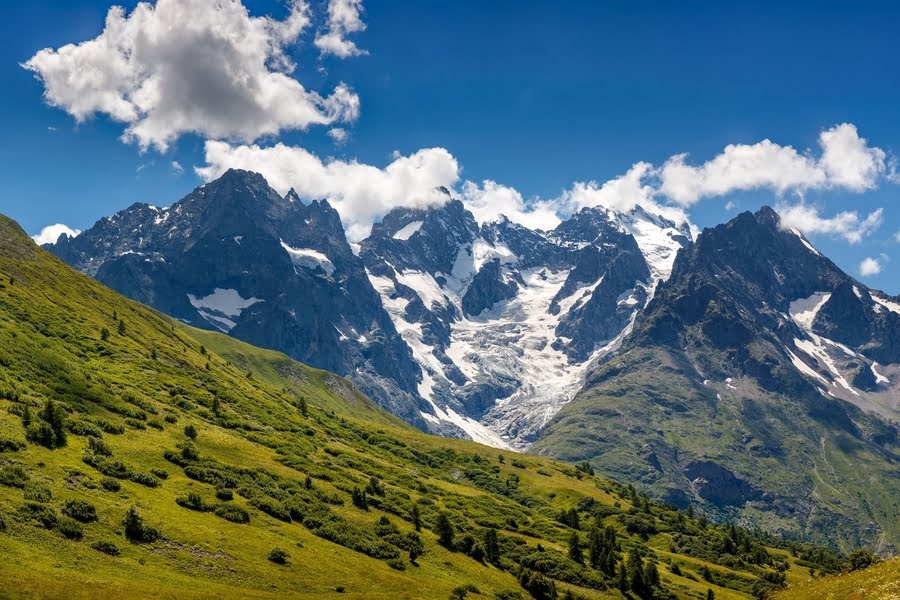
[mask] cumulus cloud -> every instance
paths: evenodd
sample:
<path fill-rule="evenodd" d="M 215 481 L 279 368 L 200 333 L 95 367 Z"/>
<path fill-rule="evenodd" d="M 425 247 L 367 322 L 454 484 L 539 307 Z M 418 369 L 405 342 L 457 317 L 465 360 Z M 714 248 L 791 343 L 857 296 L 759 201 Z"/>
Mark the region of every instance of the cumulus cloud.
<path fill-rule="evenodd" d="M 172 171 L 176 174 L 181 175 L 184 171 L 184 169 L 182 165 L 177 161 L 172 161 L 170 166 L 171 166 Z"/>
<path fill-rule="evenodd" d="M 382 168 L 353 161 L 323 160 L 307 150 L 280 144 L 270 147 L 212 141 L 206 143 L 206 165 L 197 169 L 197 174 L 209 181 L 232 167 L 261 172 L 282 194 L 292 187 L 305 199 L 326 198 L 339 210 L 352 242 L 366 237 L 373 222 L 395 207 L 423 207 L 446 201 L 446 196 L 435 191 L 438 186 L 454 189 L 480 222 L 492 221 L 503 215 L 530 228 L 550 229 L 576 211 L 590 207 L 601 207 L 625 213 L 638 207 L 692 228 L 686 209 L 694 202 L 686 199 L 708 197 L 713 189 L 717 195 L 746 188 L 755 180 L 776 191 L 798 190 L 799 172 L 809 175 L 808 181 L 820 181 L 819 186 L 834 186 L 859 192 L 877 185 L 879 177 L 886 176 L 884 153 L 858 137 L 855 127 L 842 125 L 825 131 L 820 138 L 824 152 L 817 160 L 767 141 L 750 147 L 729 146 L 724 153 L 702 167 L 688 167 L 680 154 L 659 167 L 642 161 L 635 164 L 622 175 L 601 183 L 594 181 L 577 181 L 552 198 L 526 198 L 515 188 L 493 180 L 460 182 L 459 162 L 444 148 L 425 148 L 406 157 L 395 151 L 390 164 Z M 827 234 L 857 244 L 882 224 L 883 210 L 879 208 L 866 215 L 848 210 L 829 217 L 802 200 L 791 204 L 782 199 L 776 205 L 785 227 L 794 227 L 806 234 Z M 722 164 L 744 154 L 757 152 L 760 147 L 770 154 L 764 161 L 738 160 L 740 169 L 723 168 Z M 780 180 L 769 171 L 781 161 L 795 165 L 785 172 L 796 174 Z M 695 171 L 665 175 L 674 163 Z M 741 176 L 729 182 L 716 173 L 737 173 Z M 329 132 L 337 142 L 347 133 Z M 730 201 L 727 210 L 737 207 Z"/>
<path fill-rule="evenodd" d="M 140 2 L 129 15 L 118 5 L 109 9 L 103 32 L 92 40 L 41 50 L 22 65 L 43 81 L 45 102 L 68 112 L 79 122 L 101 113 L 127 125 L 122 139 L 137 142 L 143 150 L 153 146 L 163 151 L 182 134 L 193 132 L 208 138 L 251 142 L 266 135 L 356 119 L 359 113 L 359 98 L 343 83 L 326 97 L 307 89 L 291 76 L 295 67 L 285 50 L 295 44 L 310 22 L 309 9 L 304 0 L 292 0 L 288 16 L 283 20 L 251 16 L 239 0 L 212 2 L 208 0 L 158 0 L 155 4 Z"/>
<path fill-rule="evenodd" d="M 842 189 L 857 192 L 873 189 L 881 177 L 890 175 L 886 153 L 879 148 L 870 146 L 865 138 L 860 137 L 854 124 L 844 123 L 822 132 L 819 137 L 820 157 L 800 152 L 790 146 L 782 146 L 767 139 L 753 145 L 739 144 L 729 145 L 716 157 L 698 166 L 688 165 L 686 153 L 675 155 L 666 161 L 659 173 L 659 192 L 680 205 L 689 206 L 704 198 L 722 196 L 732 192 L 761 189 L 768 189 L 780 195 L 790 191 L 802 193 L 808 190 Z"/>
<path fill-rule="evenodd" d="M 349 138 L 349 132 L 343 128 L 336 127 L 328 130 L 328 134 L 334 142 L 338 145 L 344 144 Z"/>
<path fill-rule="evenodd" d="M 205 147 L 206 166 L 196 169 L 197 174 L 208 181 L 218 177 L 230 167 L 260 172 L 278 192 L 284 194 L 292 187 L 302 199 L 327 199 L 341 215 L 350 241 L 357 241 L 367 236 L 374 221 L 396 206 L 402 206 L 422 208 L 446 202 L 446 196 L 437 190 L 440 186 L 451 188 L 459 179 L 459 166 L 455 158 L 444 148 L 427 148 L 406 156 L 397 156 L 386 166 L 382 168 L 353 161 L 323 160 L 305 149 L 278 144 L 271 147 L 262 147 L 255 145 L 233 145 L 224 142 L 208 141 Z"/>
<path fill-rule="evenodd" d="M 31 238 L 39 245 L 42 245 L 51 243 L 55 243 L 62 234 L 65 234 L 70 237 L 77 237 L 82 231 L 71 228 L 66 225 L 58 223 L 44 227 L 40 232 Z"/>
<path fill-rule="evenodd" d="M 861 276 L 872 276 L 880 273 L 882 269 L 882 265 L 879 259 L 868 257 L 861 261 L 859 268 L 859 272 Z"/>
<path fill-rule="evenodd" d="M 877 229 L 883 221 L 883 208 L 878 208 L 862 218 L 857 211 L 843 211 L 832 217 L 822 217 L 818 208 L 802 203 L 793 205 L 779 204 L 774 207 L 781 217 L 781 224 L 785 227 L 794 227 L 806 234 L 826 234 L 840 237 L 853 244 L 857 243 Z"/>
<path fill-rule="evenodd" d="M 323 55 L 330 54 L 342 58 L 346 58 L 366 54 L 367 52 L 358 48 L 355 43 L 347 39 L 347 35 L 360 32 L 366 29 L 366 25 L 360 17 L 363 10 L 362 0 L 329 0 L 328 7 L 328 13 L 327 30 L 316 37 L 314 43 Z"/>
<path fill-rule="evenodd" d="M 485 180 L 480 185 L 471 181 L 464 181 L 460 190 L 463 202 L 479 222 L 491 222 L 503 216 L 532 229 L 551 229 L 560 223 L 559 204 L 556 200 L 537 200 L 527 203 L 521 193 L 514 188 L 503 185 L 491 180 Z"/>

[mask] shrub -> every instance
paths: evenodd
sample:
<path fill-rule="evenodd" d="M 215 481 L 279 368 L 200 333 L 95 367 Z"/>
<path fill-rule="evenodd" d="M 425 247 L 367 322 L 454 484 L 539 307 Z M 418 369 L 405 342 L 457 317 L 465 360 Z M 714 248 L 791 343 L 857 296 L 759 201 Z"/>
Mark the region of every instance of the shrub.
<path fill-rule="evenodd" d="M 184 429 L 184 433 L 189 439 L 194 440 L 196 439 L 198 434 L 197 430 L 193 424 L 188 424 Z"/>
<path fill-rule="evenodd" d="M 157 529 L 144 523 L 143 519 L 135 507 L 130 507 L 123 522 L 125 529 L 125 535 L 127 539 L 133 543 L 150 543 L 156 541 L 160 536 Z"/>
<path fill-rule="evenodd" d="M 847 560 L 846 567 L 850 572 L 864 569 L 877 563 L 880 559 L 868 549 L 858 549 L 850 554 Z"/>
<path fill-rule="evenodd" d="M 83 523 L 94 522 L 98 519 L 95 507 L 91 504 L 85 501 L 76 499 L 70 499 L 65 502 L 62 512 L 69 517 Z"/>
<path fill-rule="evenodd" d="M 102 456 L 112 456 L 112 450 L 106 442 L 101 438 L 91 436 L 93 437 L 88 437 L 88 448 L 93 453 Z"/>
<path fill-rule="evenodd" d="M 154 428 L 158 430 L 163 430 L 164 428 L 162 421 L 158 419 L 150 419 L 147 421 L 147 425 Z"/>
<path fill-rule="evenodd" d="M 0 436 L 0 452 L 14 452 L 18 451 L 22 449 L 26 446 L 25 442 L 4 436 Z"/>
<path fill-rule="evenodd" d="M 48 399 L 41 414 L 39 419 L 32 421 L 26 431 L 26 439 L 30 442 L 52 449 L 64 447 L 67 442 L 65 420 L 65 409 L 58 404 Z"/>
<path fill-rule="evenodd" d="M 30 484 L 25 486 L 24 499 L 26 500 L 44 503 L 50 501 L 52 497 L 52 493 L 47 487 L 34 484 Z"/>
<path fill-rule="evenodd" d="M 172 414 L 166 414 L 164 417 L 165 422 L 170 424 L 174 424 L 177 423 L 178 419 L 176 415 Z"/>
<path fill-rule="evenodd" d="M 101 540 L 93 543 L 91 547 L 96 550 L 111 556 L 120 556 L 120 551 L 118 547 L 115 543 L 109 541 L 105 541 Z"/>
<path fill-rule="evenodd" d="M 205 511 L 209 510 L 209 506 L 205 503 L 199 493 L 195 492 L 191 492 L 186 496 L 176 497 L 176 503 L 185 508 L 198 511 Z"/>
<path fill-rule="evenodd" d="M 63 516 L 58 519 L 57 526 L 61 534 L 70 540 L 80 540 L 83 536 L 82 526 L 75 520 L 69 517 Z"/>
<path fill-rule="evenodd" d="M 162 469 L 155 468 L 150 470 L 151 474 L 162 480 L 166 480 L 169 476 L 168 472 Z"/>
<path fill-rule="evenodd" d="M 243 508 L 233 504 L 217 504 L 213 512 L 217 516 L 226 520 L 236 523 L 244 524 L 250 522 L 250 514 Z"/>
<path fill-rule="evenodd" d="M 56 526 L 58 518 L 55 510 L 45 504 L 27 501 L 18 511 L 27 519 L 37 520 L 49 530 Z"/>
<path fill-rule="evenodd" d="M 286 564 L 289 558 L 289 554 L 284 550 L 277 547 L 272 549 L 268 555 L 268 559 L 272 562 L 277 564 L 282 565 Z"/>
<path fill-rule="evenodd" d="M 131 475 L 130 480 L 141 485 L 152 488 L 158 487 L 160 484 L 160 480 L 152 474 L 144 473 L 135 473 Z"/>
<path fill-rule="evenodd" d="M 233 494 L 232 490 L 225 488 L 217 488 L 215 494 L 216 492 L 216 497 L 220 500 L 227 501 L 231 501 L 233 498 Z"/>
<path fill-rule="evenodd" d="M 21 465 L 8 465 L 0 468 L 0 485 L 3 485 L 11 487 L 24 488 L 29 478 L 28 474 Z"/>
<path fill-rule="evenodd" d="M 101 487 L 108 491 L 114 492 L 118 492 L 121 488 L 121 483 L 116 479 L 112 477 L 103 477 L 100 481 Z"/>
<path fill-rule="evenodd" d="M 193 444 L 188 443 L 183 445 L 181 449 L 181 456 L 184 460 L 191 461 L 199 460 L 200 456 L 198 451 Z"/>
<path fill-rule="evenodd" d="M 267 514 L 277 519 L 287 522 L 291 522 L 292 520 L 290 513 L 279 501 L 266 497 L 254 498 L 251 502 L 252 505 Z"/>
<path fill-rule="evenodd" d="M 395 559 L 391 559 L 385 562 L 387 565 L 393 569 L 400 571 L 406 571 L 406 565 L 404 560 L 400 558 Z"/>
<path fill-rule="evenodd" d="M 7 526 L 5 520 L 5 519 L 2 513 L 0 513 L 0 532 L 2 532 L 6 530 Z"/>

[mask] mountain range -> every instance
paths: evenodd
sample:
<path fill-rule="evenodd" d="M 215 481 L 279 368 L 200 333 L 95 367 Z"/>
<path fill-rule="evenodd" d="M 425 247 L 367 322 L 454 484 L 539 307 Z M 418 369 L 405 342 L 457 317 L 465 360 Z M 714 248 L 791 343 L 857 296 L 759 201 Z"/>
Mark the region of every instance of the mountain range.
<path fill-rule="evenodd" d="M 76 237 L 63 236 L 47 248 L 73 266 L 118 291 L 195 326 L 219 331 L 345 376 L 385 408 L 423 430 L 573 460 L 587 460 L 608 475 L 632 483 L 675 505 L 700 504 L 721 517 L 845 546 L 877 542 L 886 553 L 900 545 L 900 443 L 898 433 L 900 362 L 900 299 L 870 289 L 841 271 L 800 233 L 785 226 L 769 207 L 692 236 L 690 228 L 638 207 L 623 213 L 600 207 L 583 209 L 551 230 L 533 230 L 504 219 L 482 224 L 445 189 L 446 202 L 426 209 L 393 209 L 360 244 L 348 243 L 338 213 L 324 200 L 305 202 L 292 192 L 281 197 L 256 173 L 232 170 L 165 209 L 137 203 Z"/>

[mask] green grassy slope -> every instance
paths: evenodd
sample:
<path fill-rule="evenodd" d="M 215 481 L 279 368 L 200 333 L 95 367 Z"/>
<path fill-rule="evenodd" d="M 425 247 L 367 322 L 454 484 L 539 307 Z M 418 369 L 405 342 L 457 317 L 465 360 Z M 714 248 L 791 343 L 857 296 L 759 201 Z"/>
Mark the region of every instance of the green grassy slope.
<path fill-rule="evenodd" d="M 713 382 L 704 385 L 684 359 L 660 349 L 635 346 L 596 370 L 585 389 L 563 409 L 531 451 L 571 461 L 588 460 L 605 475 L 637 483 L 657 497 L 704 502 L 692 491 L 691 477 L 685 476 L 685 463 L 699 458 L 729 467 L 735 476 L 768 493 L 718 507 L 713 501 L 703 505 L 720 518 L 737 519 L 746 524 L 839 547 L 845 551 L 868 545 L 894 552 L 900 542 L 900 469 L 896 445 L 887 450 L 853 437 L 831 422 L 830 408 L 837 404 L 818 397 L 811 403 L 820 413 L 814 414 L 795 397 L 767 392 L 748 378 L 736 378 L 733 383 Z M 728 483 L 724 481 L 713 492 L 721 493 Z M 733 492 L 744 494 L 733 481 Z"/>
<path fill-rule="evenodd" d="M 585 545 L 594 531 L 615 533 L 615 542 L 597 542 L 607 568 L 631 564 L 660 574 L 656 597 L 704 598 L 710 588 L 718 598 L 744 598 L 770 580 L 800 581 L 807 566 L 830 569 L 838 558 L 797 546 L 793 554 L 770 547 L 778 541 L 710 524 L 649 502 L 629 489 L 549 459 L 500 453 L 474 443 L 426 436 L 377 408 L 340 379 L 219 335 L 191 329 L 116 294 L 36 247 L 14 223 L 0 216 L 0 557 L 0 598 L 178 597 L 195 598 L 450 598 L 529 597 L 522 581 L 539 597 L 538 583 L 553 584 L 560 597 L 621 598 L 615 574 L 605 575 L 603 569 L 571 560 L 568 549 L 574 534 Z M 442 545 L 436 532 L 445 515 L 453 541 Z M 144 527 L 123 524 L 131 507 L 143 518 Z M 284 565 L 268 559 L 275 547 L 289 554 Z M 413 562 L 409 552 L 421 543 L 423 553 Z M 497 534 L 496 552 L 491 552 L 490 531 Z"/>
<path fill-rule="evenodd" d="M 900 600 L 900 559 L 893 559 L 862 570 L 847 574 L 829 576 L 804 584 L 795 586 L 779 593 L 774 597 L 778 600 Z"/>

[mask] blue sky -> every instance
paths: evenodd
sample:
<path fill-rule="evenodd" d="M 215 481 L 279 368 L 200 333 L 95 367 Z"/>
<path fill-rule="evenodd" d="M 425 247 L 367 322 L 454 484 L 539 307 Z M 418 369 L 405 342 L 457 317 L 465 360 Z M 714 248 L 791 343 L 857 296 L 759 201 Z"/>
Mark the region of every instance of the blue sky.
<path fill-rule="evenodd" d="M 883 152 L 883 168 L 862 186 L 833 183 L 776 189 L 777 184 L 734 185 L 678 207 L 699 227 L 710 226 L 765 203 L 812 208 L 826 222 L 812 225 L 807 237 L 843 268 L 873 286 L 900 294 L 900 210 L 894 204 L 900 188 L 890 177 L 891 160 L 900 153 L 900 77 L 896 68 L 900 7 L 894 3 L 778 3 L 564 2 L 363 2 L 365 30 L 344 32 L 365 54 L 344 58 L 323 52 L 312 41 L 330 28 L 325 1 L 310 2 L 310 24 L 284 50 L 297 67 L 288 76 L 326 97 L 343 81 L 360 101 L 356 117 L 300 130 L 288 126 L 262 137 L 228 135 L 229 147 L 212 167 L 205 141 L 216 135 L 178 131 L 165 151 L 120 139 L 127 126 L 101 112 L 79 124 L 64 107 L 49 107 L 42 99 L 45 85 L 21 65 L 40 50 L 89 40 L 101 34 L 110 2 L 38 0 L 7 7 L 0 44 L 5 142 L 0 149 L 0 211 L 18 220 L 31 233 L 58 221 L 79 229 L 138 200 L 167 206 L 204 181 L 193 167 L 219 168 L 235 156 L 234 148 L 255 142 L 266 149 L 280 142 L 341 166 L 355 162 L 380 168 L 423 149 L 444 148 L 458 164 L 457 190 L 471 180 L 473 201 L 492 202 L 483 181 L 490 180 L 521 195 L 530 210 L 532 201 L 558 199 L 577 182 L 596 182 L 598 189 L 643 161 L 660 168 L 672 156 L 688 152 L 687 163 L 695 167 L 717 158 L 728 144 L 755 144 L 765 139 L 817 161 L 822 155 L 819 134 L 843 123 L 853 124 L 870 149 Z M 383 208 L 392 201 L 382 196 L 348 198 L 343 209 L 366 223 Z M 844 226 L 828 220 L 843 211 L 857 211 L 859 222 L 881 207 L 880 218 L 855 228 L 860 240 L 852 244 Z M 286 2 L 244 1 L 251 15 L 286 19 L 290 9 Z M 858 267 L 865 258 L 876 259 L 882 272 L 863 277 Z M 349 134 L 345 142 L 337 145 L 327 132 L 337 126 Z M 400 194 L 389 178 L 373 175 L 373 186 L 384 185 Z M 334 179 L 357 172 L 331 169 Z M 443 172 L 422 177 L 424 183 L 447 175 Z M 137 3 L 122 2 L 127 16 Z"/>

